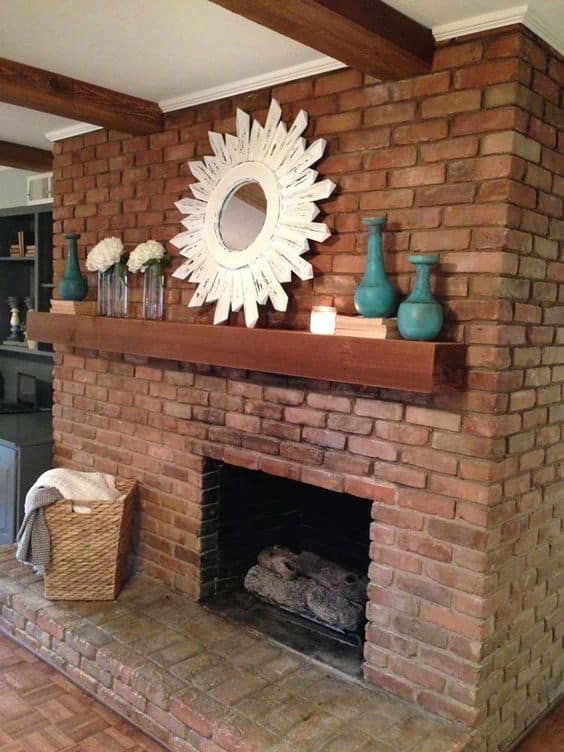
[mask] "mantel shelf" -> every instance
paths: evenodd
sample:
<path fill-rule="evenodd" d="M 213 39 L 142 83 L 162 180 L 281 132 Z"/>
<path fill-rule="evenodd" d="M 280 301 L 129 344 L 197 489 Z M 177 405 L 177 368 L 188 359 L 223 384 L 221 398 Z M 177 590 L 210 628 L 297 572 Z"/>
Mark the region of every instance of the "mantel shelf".
<path fill-rule="evenodd" d="M 465 346 L 457 343 L 407 341 L 398 339 L 384 340 L 357 337 L 312 335 L 308 332 L 272 329 L 251 329 L 183 323 L 30 312 L 28 316 L 28 336 L 37 342 L 56 343 L 88 349 L 293 376 L 321 380 L 426 393 L 461 387 L 464 382 Z"/>

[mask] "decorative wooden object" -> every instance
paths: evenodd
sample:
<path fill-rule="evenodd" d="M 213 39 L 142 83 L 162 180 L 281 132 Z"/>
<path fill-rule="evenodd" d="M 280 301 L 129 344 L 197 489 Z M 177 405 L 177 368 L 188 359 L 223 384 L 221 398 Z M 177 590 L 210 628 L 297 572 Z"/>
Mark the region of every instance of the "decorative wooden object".
<path fill-rule="evenodd" d="M 379 78 L 397 78 L 430 72 L 434 48 L 434 40 L 430 30 L 380 0 L 361 2 L 356 0 L 253 0 L 211 0 L 225 8 L 339 60 L 355 69 Z"/>
<path fill-rule="evenodd" d="M 55 299 L 51 299 L 50 308 L 51 313 L 70 315 L 96 316 L 97 312 L 97 308 L 96 301 L 71 301 Z"/>
<path fill-rule="evenodd" d="M 144 135 L 162 130 L 164 119 L 163 113 L 156 103 L 52 72 L 0 58 L 0 101 L 85 122 L 131 134 Z M 41 167 L 40 170 L 50 169 L 50 165 Z"/>
<path fill-rule="evenodd" d="M 289 130 L 281 121 L 280 103 L 272 99 L 264 127 L 242 110 L 236 110 L 237 136 L 209 132 L 210 142 L 215 156 L 188 165 L 198 182 L 189 186 L 194 198 L 185 198 L 174 204 L 187 217 L 181 222 L 186 229 L 170 240 L 188 260 L 176 269 L 172 276 L 200 283 L 188 305 L 194 307 L 216 302 L 214 325 L 226 321 L 230 310 L 237 311 L 244 307 L 246 326 L 254 327 L 259 317 L 257 304 L 265 304 L 269 297 L 276 311 L 285 311 L 289 299 L 280 282 L 290 282 L 292 271 L 302 280 L 313 278 L 312 266 L 301 257 L 309 248 L 308 238 L 321 242 L 331 235 L 327 225 L 313 221 L 319 211 L 314 202 L 329 196 L 336 185 L 328 179 L 316 183 L 317 173 L 309 167 L 323 155 L 326 144 L 325 139 L 317 139 L 307 149 L 302 134 L 307 126 L 307 114 L 301 109 Z M 228 242 L 224 228 L 226 208 L 237 192 L 240 219 L 232 219 L 239 233 L 247 226 L 254 225 L 255 229 L 247 240 L 234 247 Z M 264 199 L 265 206 L 262 215 L 256 212 L 257 200 L 253 193 Z"/>
<path fill-rule="evenodd" d="M 126 320 L 29 312 L 27 333 L 35 340 L 111 352 L 124 353 L 173 360 L 309 378 L 426 393 L 459 387 L 463 385 L 466 348 L 464 344 L 436 342 L 409 342 L 402 340 L 380 340 L 358 337 L 313 335 L 308 332 L 270 329 L 251 329 L 133 319 Z"/>
<path fill-rule="evenodd" d="M 42 172 L 51 170 L 53 157 L 50 151 L 37 148 L 8 142 L 4 141 L 0 141 L 0 164 L 9 167 L 26 170 Z M 2 98 L 1 87 L 0 89 L 0 101 Z"/>

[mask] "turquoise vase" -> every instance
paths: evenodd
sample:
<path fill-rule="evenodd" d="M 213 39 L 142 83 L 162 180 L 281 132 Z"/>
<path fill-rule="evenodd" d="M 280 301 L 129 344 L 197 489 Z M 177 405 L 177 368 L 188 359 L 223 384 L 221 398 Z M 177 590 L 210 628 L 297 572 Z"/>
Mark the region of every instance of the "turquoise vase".
<path fill-rule="evenodd" d="M 401 303 L 398 310 L 398 329 L 403 338 L 409 340 L 432 340 L 440 333 L 443 323 L 443 310 L 441 304 L 431 295 L 430 278 L 432 267 L 439 263 L 439 258 L 436 254 L 426 256 L 408 256 L 408 261 L 416 267 L 416 276 L 412 291 L 406 300 Z"/>
<path fill-rule="evenodd" d="M 77 233 L 69 233 L 64 235 L 67 245 L 67 254 L 65 271 L 59 283 L 58 290 L 61 300 L 82 301 L 86 296 L 88 291 L 87 280 L 81 273 L 78 261 L 77 242 L 81 235 Z"/>
<path fill-rule="evenodd" d="M 381 230 L 386 221 L 386 217 L 363 219 L 363 224 L 367 225 L 369 230 L 367 259 L 364 276 L 355 291 L 354 300 L 356 309 L 361 316 L 374 318 L 379 317 L 387 318 L 394 314 L 397 306 L 398 293 L 395 287 L 389 282 L 384 268 Z"/>

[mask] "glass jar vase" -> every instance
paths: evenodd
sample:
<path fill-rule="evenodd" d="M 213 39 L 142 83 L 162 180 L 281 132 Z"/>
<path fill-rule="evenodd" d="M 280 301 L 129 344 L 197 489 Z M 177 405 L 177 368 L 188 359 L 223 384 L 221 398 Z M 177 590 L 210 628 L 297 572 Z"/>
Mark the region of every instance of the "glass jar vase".
<path fill-rule="evenodd" d="M 112 272 L 109 270 L 105 272 L 98 272 L 97 281 L 97 316 L 108 316 L 109 301 L 110 279 Z"/>
<path fill-rule="evenodd" d="M 107 316 L 125 318 L 128 314 L 128 297 L 127 274 L 125 270 L 120 273 L 115 266 L 111 271 L 109 279 L 108 306 Z"/>
<path fill-rule="evenodd" d="M 161 268 L 155 265 L 149 265 L 144 272 L 143 303 L 143 314 L 145 319 L 164 319 L 164 299 L 165 277 Z"/>

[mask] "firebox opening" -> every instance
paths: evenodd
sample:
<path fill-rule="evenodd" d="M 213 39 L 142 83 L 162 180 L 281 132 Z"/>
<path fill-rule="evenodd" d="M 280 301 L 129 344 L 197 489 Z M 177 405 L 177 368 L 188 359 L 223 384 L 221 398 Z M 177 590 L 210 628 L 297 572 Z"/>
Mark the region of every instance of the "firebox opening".
<path fill-rule="evenodd" d="M 355 676 L 360 676 L 369 554 L 370 504 L 359 498 L 259 472 L 224 464 L 219 467 L 216 528 L 206 539 L 203 591 L 208 595 L 207 604 L 227 616 L 251 625 L 279 642 Z"/>

